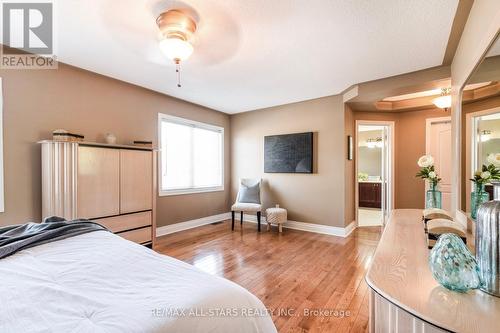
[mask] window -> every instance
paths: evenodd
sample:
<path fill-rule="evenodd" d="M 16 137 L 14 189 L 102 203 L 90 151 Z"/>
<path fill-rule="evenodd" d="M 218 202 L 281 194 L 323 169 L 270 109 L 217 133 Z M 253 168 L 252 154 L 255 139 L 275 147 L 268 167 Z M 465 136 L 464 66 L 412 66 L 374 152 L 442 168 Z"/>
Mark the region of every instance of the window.
<path fill-rule="evenodd" d="M 224 128 L 163 114 L 159 114 L 160 162 L 160 172 L 159 183 L 160 195 L 170 195 L 214 191 L 220 191 L 224 189 L 223 168 L 224 134 Z"/>

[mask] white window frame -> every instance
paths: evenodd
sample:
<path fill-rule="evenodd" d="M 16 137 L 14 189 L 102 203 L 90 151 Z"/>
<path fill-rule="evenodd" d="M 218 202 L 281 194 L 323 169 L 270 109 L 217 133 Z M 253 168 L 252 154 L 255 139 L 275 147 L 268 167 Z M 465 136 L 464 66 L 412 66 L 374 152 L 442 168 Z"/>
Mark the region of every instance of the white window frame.
<path fill-rule="evenodd" d="M 158 168 L 159 172 L 158 181 L 158 186 L 159 196 L 167 196 L 189 194 L 212 192 L 224 191 L 225 183 L 224 157 L 225 143 L 224 128 L 219 126 L 214 125 L 188 119 L 170 115 L 161 113 L 158 113 L 158 141 L 159 149 Z M 161 138 L 161 126 L 163 121 L 173 122 L 178 124 L 190 126 L 220 132 L 221 134 L 221 177 L 222 183 L 220 186 L 216 186 L 199 188 L 189 188 L 181 189 L 163 190 L 162 183 L 163 176 L 162 161 L 162 153 L 165 148 L 163 145 Z"/>

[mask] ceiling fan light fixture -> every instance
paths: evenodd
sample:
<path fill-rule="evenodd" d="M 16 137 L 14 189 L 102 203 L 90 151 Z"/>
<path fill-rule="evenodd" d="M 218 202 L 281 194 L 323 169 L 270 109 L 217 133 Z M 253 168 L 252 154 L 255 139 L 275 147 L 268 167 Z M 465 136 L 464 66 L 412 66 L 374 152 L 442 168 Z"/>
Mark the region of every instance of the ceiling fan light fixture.
<path fill-rule="evenodd" d="M 164 12 L 159 15 L 156 21 L 160 31 L 164 38 L 173 38 L 177 37 L 187 41 L 191 39 L 192 35 L 195 33 L 197 28 L 196 23 L 191 17 L 184 12 L 176 9 L 172 9 Z"/>
<path fill-rule="evenodd" d="M 193 46 L 189 42 L 179 38 L 165 38 L 159 42 L 160 49 L 166 57 L 173 61 L 177 63 L 178 62 L 183 61 L 189 58 L 193 52 Z"/>
<path fill-rule="evenodd" d="M 383 144 L 382 137 L 379 137 L 375 138 L 370 138 L 366 140 L 367 147 L 372 149 L 375 148 L 382 148 L 383 146 Z"/>
<path fill-rule="evenodd" d="M 180 63 L 184 61 L 190 57 L 194 50 L 190 40 L 196 30 L 196 23 L 192 18 L 182 11 L 173 9 L 160 14 L 156 21 L 161 35 L 159 43 L 159 47 L 165 56 L 173 61 L 176 65 L 177 81 L 177 86 L 181 88 L 180 77 Z"/>

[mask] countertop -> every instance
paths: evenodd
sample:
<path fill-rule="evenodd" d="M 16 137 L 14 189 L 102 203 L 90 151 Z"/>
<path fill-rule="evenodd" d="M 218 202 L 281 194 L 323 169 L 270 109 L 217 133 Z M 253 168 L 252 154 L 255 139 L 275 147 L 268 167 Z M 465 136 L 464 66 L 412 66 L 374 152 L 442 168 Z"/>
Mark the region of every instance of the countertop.
<path fill-rule="evenodd" d="M 422 210 L 416 209 L 399 209 L 393 211 L 383 233 L 373 258 L 371 266 L 366 276 L 366 281 L 371 288 L 384 298 L 415 316 L 436 326 L 454 332 L 500 332 L 500 299 L 477 290 L 473 290 L 466 293 L 452 292 L 439 285 L 432 276 L 428 264 L 428 258 L 429 252 L 421 218 Z"/>

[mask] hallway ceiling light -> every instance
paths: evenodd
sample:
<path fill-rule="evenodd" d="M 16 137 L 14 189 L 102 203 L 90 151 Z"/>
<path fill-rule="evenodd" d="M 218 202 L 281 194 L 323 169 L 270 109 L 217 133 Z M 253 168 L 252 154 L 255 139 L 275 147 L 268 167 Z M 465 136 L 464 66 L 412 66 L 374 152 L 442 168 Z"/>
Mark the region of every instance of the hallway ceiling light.
<path fill-rule="evenodd" d="M 491 133 L 493 133 L 489 130 L 485 130 L 481 131 L 481 133 L 480 138 L 481 142 L 485 142 L 490 140 L 491 138 Z"/>
<path fill-rule="evenodd" d="M 371 138 L 366 140 L 367 146 L 369 148 L 382 148 L 383 146 L 383 142 L 381 137 L 377 137 L 379 138 Z"/>
<path fill-rule="evenodd" d="M 446 110 L 451 107 L 451 96 L 450 94 L 451 88 L 442 88 L 441 91 L 441 96 L 436 98 L 432 100 L 433 104 L 437 107 Z"/>
<path fill-rule="evenodd" d="M 193 52 L 193 47 L 189 41 L 196 30 L 196 24 L 194 20 L 182 11 L 177 10 L 169 10 L 159 15 L 156 21 L 160 31 L 161 39 L 159 43 L 159 47 L 166 57 L 175 62 L 178 82 L 176 86 L 181 87 L 180 78 L 180 62 L 188 59 Z"/>

